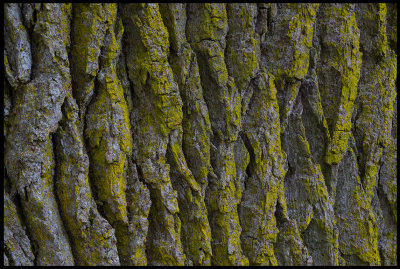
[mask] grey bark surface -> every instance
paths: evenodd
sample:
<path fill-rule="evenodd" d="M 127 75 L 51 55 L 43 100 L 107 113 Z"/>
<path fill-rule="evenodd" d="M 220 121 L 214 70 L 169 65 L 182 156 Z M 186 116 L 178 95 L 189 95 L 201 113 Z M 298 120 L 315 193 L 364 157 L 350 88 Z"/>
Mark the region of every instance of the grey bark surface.
<path fill-rule="evenodd" d="M 367 265 L 397 265 L 397 4 L 216 3 L 137 3 L 133 4 L 99 3 L 4 3 L 4 78 L 3 83 L 4 125 L 4 265 Z"/>

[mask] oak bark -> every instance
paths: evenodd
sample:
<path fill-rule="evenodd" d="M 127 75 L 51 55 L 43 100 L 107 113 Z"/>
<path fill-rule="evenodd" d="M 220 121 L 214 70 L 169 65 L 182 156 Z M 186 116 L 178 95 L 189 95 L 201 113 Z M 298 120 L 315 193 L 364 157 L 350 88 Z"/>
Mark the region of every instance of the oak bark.
<path fill-rule="evenodd" d="M 121 4 L 5 3 L 4 8 L 4 191 L 4 264 L 9 265 L 397 265 L 397 4 L 259 4 L 245 3 L 215 4 L 173 3 Z"/>

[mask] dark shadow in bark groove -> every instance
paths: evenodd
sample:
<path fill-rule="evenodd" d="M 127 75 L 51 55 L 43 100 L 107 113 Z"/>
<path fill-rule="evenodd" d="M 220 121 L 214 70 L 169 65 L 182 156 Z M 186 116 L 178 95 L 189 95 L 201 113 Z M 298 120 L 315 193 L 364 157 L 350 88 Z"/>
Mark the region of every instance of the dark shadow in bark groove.
<path fill-rule="evenodd" d="M 59 132 L 60 128 L 59 126 L 54 133 L 50 135 L 52 147 L 53 171 L 54 169 L 53 178 L 53 191 L 58 210 L 58 214 L 60 217 L 62 223 L 62 227 L 65 232 L 67 236 L 67 240 L 72 251 L 72 256 L 74 260 L 74 264 L 77 266 L 78 262 L 75 257 L 79 255 L 78 254 L 74 244 L 71 243 L 73 237 L 68 227 L 67 222 L 62 214 L 62 210 L 60 201 L 56 191 L 57 187 L 57 181 L 60 173 L 58 160 L 59 158 L 58 152 L 60 152 L 61 145 L 58 142 L 58 137 L 57 133 Z M 62 107 L 62 112 L 64 112 L 64 108 L 66 103 L 64 100 Z M 63 117 L 58 124 L 61 124 L 61 122 L 65 118 L 63 114 Z"/>

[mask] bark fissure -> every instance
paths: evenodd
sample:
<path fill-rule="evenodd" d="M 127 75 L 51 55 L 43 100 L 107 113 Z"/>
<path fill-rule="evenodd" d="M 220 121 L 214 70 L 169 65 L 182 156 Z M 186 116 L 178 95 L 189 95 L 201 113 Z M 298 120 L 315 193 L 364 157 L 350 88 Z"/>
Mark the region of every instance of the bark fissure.
<path fill-rule="evenodd" d="M 58 154 L 59 150 L 57 148 L 56 136 L 58 131 L 58 127 L 55 132 L 56 133 L 50 134 L 50 138 L 52 145 L 52 162 L 54 163 L 53 182 L 53 190 L 55 191 L 57 188 L 57 180 L 58 180 L 57 176 L 59 172 L 59 167 Z M 63 226 L 63 227 L 66 232 L 68 242 L 71 243 L 72 241 L 72 236 L 64 216 L 60 214 L 61 219 Z M 57 203 L 57 208 L 60 213 L 62 212 L 61 204 L 58 195 L 55 195 L 56 205 Z M 72 254 L 77 253 L 78 253 L 74 245 L 75 244 L 70 244 L 72 252 Z M 73 255 L 72 256 L 75 264 L 78 264 L 77 258 Z M 65 100 L 61 108 L 63 109 L 65 102 Z"/>

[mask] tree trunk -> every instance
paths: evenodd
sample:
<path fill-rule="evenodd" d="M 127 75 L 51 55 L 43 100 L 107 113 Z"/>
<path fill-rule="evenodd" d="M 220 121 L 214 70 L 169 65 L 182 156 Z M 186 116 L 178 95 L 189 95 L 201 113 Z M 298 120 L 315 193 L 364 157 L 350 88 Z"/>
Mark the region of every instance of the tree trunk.
<path fill-rule="evenodd" d="M 4 138 L 4 263 L 8 265 L 397 265 L 397 110 L 396 106 L 397 62 L 397 4 L 139 4 L 49 4 L 4 4 Z"/>

